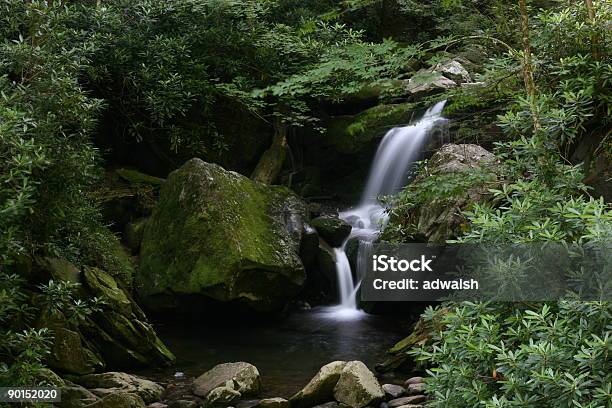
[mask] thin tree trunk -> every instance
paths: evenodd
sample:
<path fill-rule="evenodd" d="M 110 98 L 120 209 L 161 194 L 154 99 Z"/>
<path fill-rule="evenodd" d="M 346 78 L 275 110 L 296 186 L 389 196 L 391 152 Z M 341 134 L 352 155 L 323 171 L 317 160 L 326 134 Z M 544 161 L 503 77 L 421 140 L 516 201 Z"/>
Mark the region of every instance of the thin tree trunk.
<path fill-rule="evenodd" d="M 595 60 L 600 59 L 599 46 L 599 42 L 596 34 L 593 34 L 591 38 L 591 43 L 592 55 Z M 585 0 L 585 4 L 590 22 L 594 24 L 596 16 L 595 11 L 592 0 Z"/>
<path fill-rule="evenodd" d="M 539 114 L 536 105 L 536 89 L 534 79 L 534 69 L 532 64 L 529 23 L 529 17 L 527 7 L 526 0 L 518 0 L 521 19 L 521 33 L 523 49 L 522 72 L 525 88 L 530 104 L 530 108 L 534 125 L 534 133 L 540 130 Z"/>
<path fill-rule="evenodd" d="M 279 119 L 277 119 L 272 143 L 270 147 L 262 155 L 256 167 L 251 176 L 252 180 L 267 184 L 271 184 L 275 182 L 279 175 L 286 157 L 287 141 L 287 126 Z"/>

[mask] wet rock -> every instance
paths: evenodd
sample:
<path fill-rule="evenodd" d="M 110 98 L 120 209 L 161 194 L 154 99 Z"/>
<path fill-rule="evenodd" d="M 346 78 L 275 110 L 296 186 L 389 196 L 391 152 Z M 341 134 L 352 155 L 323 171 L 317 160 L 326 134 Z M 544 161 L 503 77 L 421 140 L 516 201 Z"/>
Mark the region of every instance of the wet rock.
<path fill-rule="evenodd" d="M 388 404 L 386 403 L 388 402 L 381 402 L 379 406 L 379 408 L 389 408 Z"/>
<path fill-rule="evenodd" d="M 145 408 L 145 403 L 139 395 L 131 393 L 110 393 L 101 399 L 87 406 L 87 408 Z"/>
<path fill-rule="evenodd" d="M 290 398 L 290 403 L 293 408 L 303 408 L 325 403 L 334 399 L 334 388 L 339 380 L 342 372 L 347 363 L 343 361 L 334 361 L 322 367 L 304 388 Z"/>
<path fill-rule="evenodd" d="M 275 397 L 277 398 L 269 398 L 263 399 L 259 402 L 258 407 L 261 408 L 287 408 L 291 407 L 289 401 L 283 398 Z"/>
<path fill-rule="evenodd" d="M 226 386 L 218 387 L 213 389 L 206 397 L 206 407 L 227 407 L 232 403 L 236 401 L 241 397 L 241 393 L 234 389 L 232 380 L 229 380 Z"/>
<path fill-rule="evenodd" d="M 234 390 L 244 396 L 255 395 L 260 391 L 260 376 L 256 367 L 251 364 L 244 362 L 235 362 L 220 364 L 195 379 L 192 388 L 194 394 L 201 397 L 205 397 L 215 388 L 225 386 L 228 381 L 232 382 Z"/>
<path fill-rule="evenodd" d="M 404 387 L 398 385 L 392 384 L 385 384 L 381 386 L 385 393 L 385 395 L 391 399 L 398 398 L 402 396 L 405 390 Z"/>
<path fill-rule="evenodd" d="M 237 301 L 259 311 L 281 310 L 285 303 L 302 289 L 306 275 L 298 253 L 307 207 L 295 194 L 285 187 L 260 184 L 238 174 L 198 159 L 192 159 L 170 175 L 162 187 L 158 204 L 146 225 L 140 252 L 141 264 L 136 276 L 140 295 L 145 305 L 157 310 L 164 308 L 177 310 L 181 299 L 202 297 L 202 300 Z M 173 301 L 159 302 L 167 297 Z"/>
<path fill-rule="evenodd" d="M 332 247 L 340 247 L 344 241 L 349 235 L 352 229 L 351 225 L 344 221 L 336 217 L 324 216 L 316 218 L 311 221 L 311 225 L 315 228 L 319 235 Z"/>
<path fill-rule="evenodd" d="M 415 376 L 417 377 L 412 377 L 406 380 L 404 384 L 405 384 L 406 387 L 410 385 L 411 384 L 423 383 L 424 382 L 424 378 L 419 376 Z"/>
<path fill-rule="evenodd" d="M 315 262 L 317 257 L 319 244 L 319 237 L 315 229 L 308 225 L 305 225 L 300 245 L 300 256 L 302 263 L 306 266 L 310 265 Z"/>
<path fill-rule="evenodd" d="M 426 397 L 423 395 L 415 395 L 413 396 L 402 397 L 388 401 L 388 404 L 389 408 L 396 408 L 407 405 L 414 404 L 418 404 L 425 401 Z"/>
<path fill-rule="evenodd" d="M 121 372 L 105 372 L 107 373 L 85 375 L 74 380 L 82 386 L 89 388 L 94 393 L 100 396 L 117 393 L 126 393 L 135 394 L 142 398 L 145 403 L 151 403 L 160 400 L 164 390 L 162 386 L 152 381 L 129 374 Z"/>
<path fill-rule="evenodd" d="M 416 383 L 412 384 L 409 384 L 407 387 L 406 392 L 408 395 L 412 395 L 421 394 L 426 391 L 426 385 L 423 383 Z"/>
<path fill-rule="evenodd" d="M 337 401 L 355 408 L 362 408 L 372 403 L 376 403 L 384 398 L 384 392 L 373 373 L 367 367 L 363 362 L 357 361 L 352 361 L 346 364 L 334 389 L 334 396 Z"/>

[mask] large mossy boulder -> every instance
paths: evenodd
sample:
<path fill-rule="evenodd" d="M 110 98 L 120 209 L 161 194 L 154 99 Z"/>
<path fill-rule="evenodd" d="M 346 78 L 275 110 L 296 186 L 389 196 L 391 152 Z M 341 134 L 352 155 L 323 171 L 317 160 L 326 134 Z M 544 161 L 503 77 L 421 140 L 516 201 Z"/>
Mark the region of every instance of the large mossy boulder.
<path fill-rule="evenodd" d="M 141 264 L 137 274 L 139 293 L 146 306 L 154 309 L 173 308 L 178 306 L 181 297 L 200 297 L 217 301 L 238 301 L 256 310 L 267 311 L 281 308 L 285 302 L 299 292 L 305 280 L 304 268 L 299 257 L 299 250 L 306 210 L 302 201 L 288 189 L 278 186 L 270 186 L 255 182 L 241 175 L 197 159 L 192 159 L 170 175 L 161 190 L 159 202 L 145 228 L 141 249 Z"/>

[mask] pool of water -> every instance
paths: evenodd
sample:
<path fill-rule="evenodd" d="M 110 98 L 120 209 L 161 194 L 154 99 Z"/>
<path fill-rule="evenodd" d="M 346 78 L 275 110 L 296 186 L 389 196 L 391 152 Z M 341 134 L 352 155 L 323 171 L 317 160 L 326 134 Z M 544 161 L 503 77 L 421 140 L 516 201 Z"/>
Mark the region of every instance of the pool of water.
<path fill-rule="evenodd" d="M 198 376 L 217 364 L 225 362 L 244 361 L 254 364 L 260 372 L 264 397 L 276 396 L 289 397 L 302 388 L 324 364 L 337 360 L 361 360 L 373 370 L 375 364 L 383 359 L 386 350 L 408 333 L 405 326 L 396 318 L 368 315 L 363 312 L 329 307 L 323 307 L 295 313 L 283 320 L 264 324 L 260 322 L 214 323 L 166 323 L 157 327 L 158 334 L 177 357 L 177 362 L 170 372 L 156 373 L 154 377 L 170 379 L 176 370 L 182 372 L 189 377 Z"/>

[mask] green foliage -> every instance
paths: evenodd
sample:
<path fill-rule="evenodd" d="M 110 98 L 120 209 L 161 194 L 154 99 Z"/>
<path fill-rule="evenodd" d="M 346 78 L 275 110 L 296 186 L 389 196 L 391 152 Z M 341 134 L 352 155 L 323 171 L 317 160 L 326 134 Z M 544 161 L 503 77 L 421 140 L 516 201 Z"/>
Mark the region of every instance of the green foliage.
<path fill-rule="evenodd" d="M 612 306 L 605 302 L 562 301 L 553 305 L 539 305 L 466 303 L 450 308 L 427 311 L 424 316 L 427 321 L 436 319 L 443 328 L 433 333 L 432 345 L 418 348 L 410 352 L 419 360 L 437 365 L 429 371 L 428 390 L 436 399 L 428 406 L 437 407 L 464 407 L 468 406 L 537 408 L 542 407 L 608 407 L 610 399 L 612 376 L 609 367 L 610 350 L 612 346 L 609 325 L 612 314 Z"/>
<path fill-rule="evenodd" d="M 44 313 L 65 316 L 72 327 L 77 328 L 89 314 L 101 310 L 102 301 L 96 298 L 82 300 L 78 298 L 77 292 L 80 285 L 69 282 L 56 282 L 52 280 L 38 288 L 40 292 L 33 294 L 28 288 L 24 279 L 16 274 L 10 274 L 0 271 L 0 384 L 15 386 L 49 385 L 45 369 L 45 363 L 50 353 L 53 340 L 52 331 L 37 324 L 37 319 Z"/>

